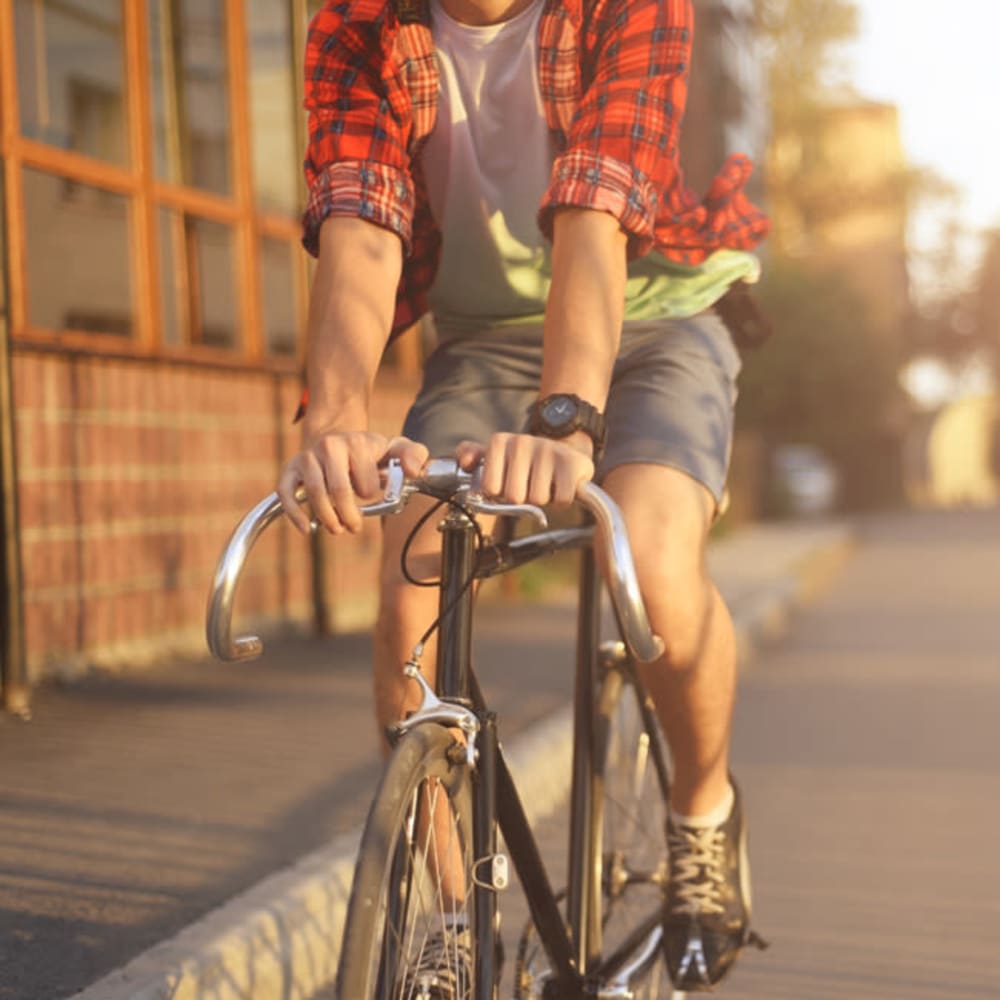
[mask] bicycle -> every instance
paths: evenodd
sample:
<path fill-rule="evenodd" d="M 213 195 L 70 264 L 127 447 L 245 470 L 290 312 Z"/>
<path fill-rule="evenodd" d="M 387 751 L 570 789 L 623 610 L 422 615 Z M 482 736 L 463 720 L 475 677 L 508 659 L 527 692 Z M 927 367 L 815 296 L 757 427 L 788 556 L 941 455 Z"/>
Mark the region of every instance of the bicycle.
<path fill-rule="evenodd" d="M 583 484 L 577 501 L 589 517 L 584 526 L 550 529 L 541 508 L 495 502 L 479 493 L 477 475 L 462 471 L 452 460 L 434 460 L 419 479 L 407 480 L 396 462 L 389 465 L 383 499 L 363 508 L 365 516 L 387 516 L 400 511 L 414 493 L 434 497 L 443 508 L 440 586 L 437 692 L 432 690 L 418 669 L 423 640 L 404 670 L 422 690 L 422 705 L 390 733 L 393 746 L 362 834 L 336 980 L 341 1000 L 432 1000 L 444 996 L 496 1000 L 501 968 L 498 895 L 509 883 L 508 859 L 499 846 L 498 829 L 521 880 L 531 917 L 519 939 L 513 981 L 515 1000 L 684 1000 L 671 986 L 660 949 L 666 880 L 665 820 L 669 791 L 667 750 L 651 704 L 637 675 L 636 663 L 658 658 L 663 644 L 651 631 L 638 587 L 624 523 L 615 503 L 594 483 Z M 574 749 L 571 777 L 568 888 L 554 891 L 498 741 L 496 715 L 489 710 L 470 663 L 474 582 L 506 572 L 542 556 L 574 549 L 582 551 L 573 720 Z M 257 656 L 263 647 L 258 636 L 231 637 L 232 606 L 240 572 L 257 536 L 282 513 L 274 493 L 245 516 L 221 557 L 208 606 L 208 644 L 218 659 L 241 660 Z M 528 535 L 496 540 L 482 537 L 475 514 L 533 518 L 539 529 Z M 603 538 L 605 574 L 620 638 L 600 642 L 602 581 L 594 545 L 595 533 Z"/>

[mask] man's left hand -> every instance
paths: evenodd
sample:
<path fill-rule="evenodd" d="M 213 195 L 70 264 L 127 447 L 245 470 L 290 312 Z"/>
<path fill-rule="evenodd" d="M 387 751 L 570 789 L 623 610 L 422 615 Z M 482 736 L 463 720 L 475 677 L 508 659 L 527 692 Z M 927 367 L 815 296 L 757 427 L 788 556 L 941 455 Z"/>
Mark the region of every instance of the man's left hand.
<path fill-rule="evenodd" d="M 578 431 L 566 438 L 557 440 L 525 434 L 496 433 L 487 446 L 471 441 L 462 442 L 456 449 L 456 459 L 463 468 L 471 469 L 483 461 L 483 490 L 485 494 L 513 503 L 529 503 L 541 506 L 552 504 L 566 508 L 574 501 L 580 484 L 593 478 L 595 470 L 592 455 L 593 446 L 588 434 Z"/>

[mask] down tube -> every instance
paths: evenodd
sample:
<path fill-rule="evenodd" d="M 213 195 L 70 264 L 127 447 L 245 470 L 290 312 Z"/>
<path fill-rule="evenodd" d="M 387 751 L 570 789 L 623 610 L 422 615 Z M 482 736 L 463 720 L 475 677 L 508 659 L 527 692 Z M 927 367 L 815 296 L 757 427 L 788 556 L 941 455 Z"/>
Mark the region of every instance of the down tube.
<path fill-rule="evenodd" d="M 493 870 L 493 863 L 497 856 L 496 805 L 497 723 L 495 712 L 487 712 L 481 715 L 482 726 L 478 741 L 478 762 L 475 774 L 475 798 L 473 818 L 474 874 L 473 892 L 477 946 L 475 950 L 475 968 L 476 996 L 487 1000 L 495 995 L 497 968 L 496 960 L 497 908 L 497 892 L 506 886 L 497 883 Z"/>
<path fill-rule="evenodd" d="M 600 921 L 601 865 L 596 853 L 600 803 L 593 794 L 592 779 L 596 765 L 594 757 L 597 751 L 594 735 L 596 693 L 598 688 L 598 650 L 600 635 L 600 604 L 601 582 L 593 549 L 589 548 L 582 553 L 574 705 L 574 732 L 568 878 L 568 919 L 573 934 L 576 963 L 582 975 L 586 976 L 598 961 L 602 947 Z"/>

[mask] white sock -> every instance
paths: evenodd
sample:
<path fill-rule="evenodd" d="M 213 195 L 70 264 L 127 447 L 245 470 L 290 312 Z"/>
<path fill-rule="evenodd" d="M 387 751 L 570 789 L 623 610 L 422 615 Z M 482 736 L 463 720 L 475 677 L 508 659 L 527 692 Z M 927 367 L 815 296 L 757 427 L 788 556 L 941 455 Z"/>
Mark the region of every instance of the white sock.
<path fill-rule="evenodd" d="M 727 787 L 726 795 L 718 805 L 708 813 L 697 816 L 688 816 L 680 814 L 671 808 L 670 812 L 671 820 L 674 826 L 681 826 L 699 829 L 703 829 L 722 825 L 728 818 L 732 810 L 735 799 L 735 792 L 730 783 Z"/>

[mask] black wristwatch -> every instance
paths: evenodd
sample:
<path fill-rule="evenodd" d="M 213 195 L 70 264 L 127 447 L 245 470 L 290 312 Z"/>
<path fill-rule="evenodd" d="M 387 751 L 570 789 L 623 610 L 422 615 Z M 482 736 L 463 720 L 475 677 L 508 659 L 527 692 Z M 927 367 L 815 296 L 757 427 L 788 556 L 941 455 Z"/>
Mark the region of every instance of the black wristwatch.
<path fill-rule="evenodd" d="M 529 432 L 535 435 L 556 439 L 566 438 L 578 430 L 587 434 L 593 442 L 593 458 L 596 465 L 603 453 L 606 439 L 605 417 L 596 407 L 573 394 L 554 394 L 534 402 L 529 409 Z"/>

